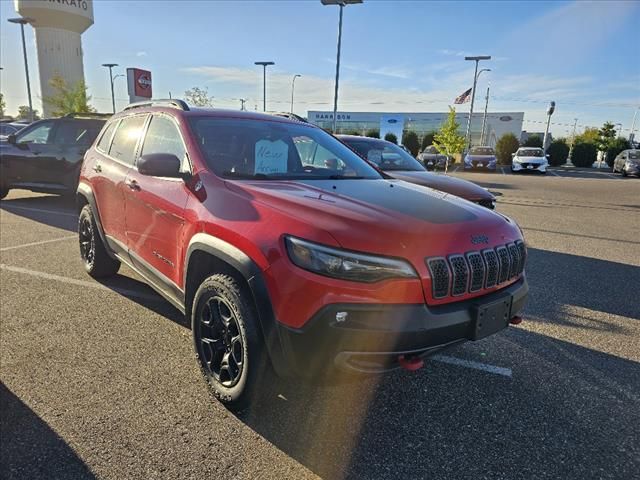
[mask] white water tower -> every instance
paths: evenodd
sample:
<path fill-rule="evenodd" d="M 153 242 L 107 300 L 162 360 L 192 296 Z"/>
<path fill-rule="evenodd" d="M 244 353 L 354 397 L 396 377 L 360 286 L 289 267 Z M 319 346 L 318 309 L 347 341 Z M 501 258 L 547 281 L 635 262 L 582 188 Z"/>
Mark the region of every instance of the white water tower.
<path fill-rule="evenodd" d="M 84 81 L 83 56 L 81 41 L 81 34 L 94 23 L 93 16 L 93 0 L 14 0 L 15 10 L 24 17 L 28 18 L 35 31 L 41 92 L 43 98 L 50 96 L 54 93 L 49 84 L 49 80 L 58 73 L 71 87 L 80 81 Z M 51 113 L 51 108 L 43 100 L 43 116 L 48 117 Z"/>

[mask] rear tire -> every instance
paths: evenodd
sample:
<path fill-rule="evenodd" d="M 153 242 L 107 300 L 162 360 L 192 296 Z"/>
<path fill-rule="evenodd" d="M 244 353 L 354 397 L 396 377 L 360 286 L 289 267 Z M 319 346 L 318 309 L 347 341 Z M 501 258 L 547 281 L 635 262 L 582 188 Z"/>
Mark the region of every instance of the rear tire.
<path fill-rule="evenodd" d="M 203 281 L 195 294 L 191 316 L 192 331 L 196 356 L 203 375 L 212 395 L 229 409 L 235 412 L 240 412 L 251 405 L 255 399 L 266 393 L 273 383 L 273 372 L 259 328 L 259 322 L 250 293 L 231 276 L 223 274 L 214 274 Z"/>
<path fill-rule="evenodd" d="M 107 252 L 106 248 L 98 231 L 93 212 L 90 205 L 85 205 L 80 212 L 78 223 L 78 229 L 80 253 L 85 269 L 89 275 L 95 278 L 100 278 L 112 276 L 119 270 L 120 262 L 112 258 Z"/>
<path fill-rule="evenodd" d="M 622 168 L 621 173 L 622 177 L 626 177 L 627 176 L 627 172 L 625 170 L 623 166 L 623 170 Z"/>
<path fill-rule="evenodd" d="M 1 187 L 0 188 L 0 199 L 4 199 L 8 194 L 10 189 L 9 188 Z"/>

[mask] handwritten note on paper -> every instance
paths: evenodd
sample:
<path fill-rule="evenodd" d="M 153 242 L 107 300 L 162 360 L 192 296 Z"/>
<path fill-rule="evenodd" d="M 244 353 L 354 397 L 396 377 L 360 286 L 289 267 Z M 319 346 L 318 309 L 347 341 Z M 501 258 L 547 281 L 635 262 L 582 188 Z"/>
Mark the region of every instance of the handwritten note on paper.
<path fill-rule="evenodd" d="M 261 140 L 256 142 L 255 151 L 255 173 L 267 174 L 280 173 L 286 173 L 288 161 L 288 146 L 284 141 L 280 140 L 273 142 L 269 140 Z"/>

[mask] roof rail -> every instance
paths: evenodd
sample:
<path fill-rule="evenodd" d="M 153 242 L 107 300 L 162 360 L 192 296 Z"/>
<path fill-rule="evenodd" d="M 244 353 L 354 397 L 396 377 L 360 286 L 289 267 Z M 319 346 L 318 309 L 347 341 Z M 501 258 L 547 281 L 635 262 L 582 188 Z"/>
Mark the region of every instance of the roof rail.
<path fill-rule="evenodd" d="M 64 115 L 64 118 L 108 118 L 112 116 L 114 114 L 109 113 L 87 112 L 74 112 Z"/>
<path fill-rule="evenodd" d="M 189 111 L 190 109 L 188 105 L 185 101 L 178 99 L 153 99 L 153 100 L 131 103 L 122 110 L 129 110 L 137 108 L 149 107 L 158 106 L 166 106 L 178 109 L 185 111 Z"/>

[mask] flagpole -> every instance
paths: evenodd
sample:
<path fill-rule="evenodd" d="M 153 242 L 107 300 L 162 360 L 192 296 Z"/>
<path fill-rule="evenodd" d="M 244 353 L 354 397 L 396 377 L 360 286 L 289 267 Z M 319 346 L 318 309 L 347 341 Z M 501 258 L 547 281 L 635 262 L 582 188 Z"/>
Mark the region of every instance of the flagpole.
<path fill-rule="evenodd" d="M 492 58 L 489 56 L 477 56 L 473 57 L 465 57 L 465 60 L 471 60 L 475 61 L 475 65 L 474 80 L 472 90 L 472 95 L 470 108 L 465 139 L 465 152 L 470 148 L 470 134 L 473 109 L 475 97 L 477 80 L 478 76 L 478 65 L 480 60 L 489 60 Z"/>

